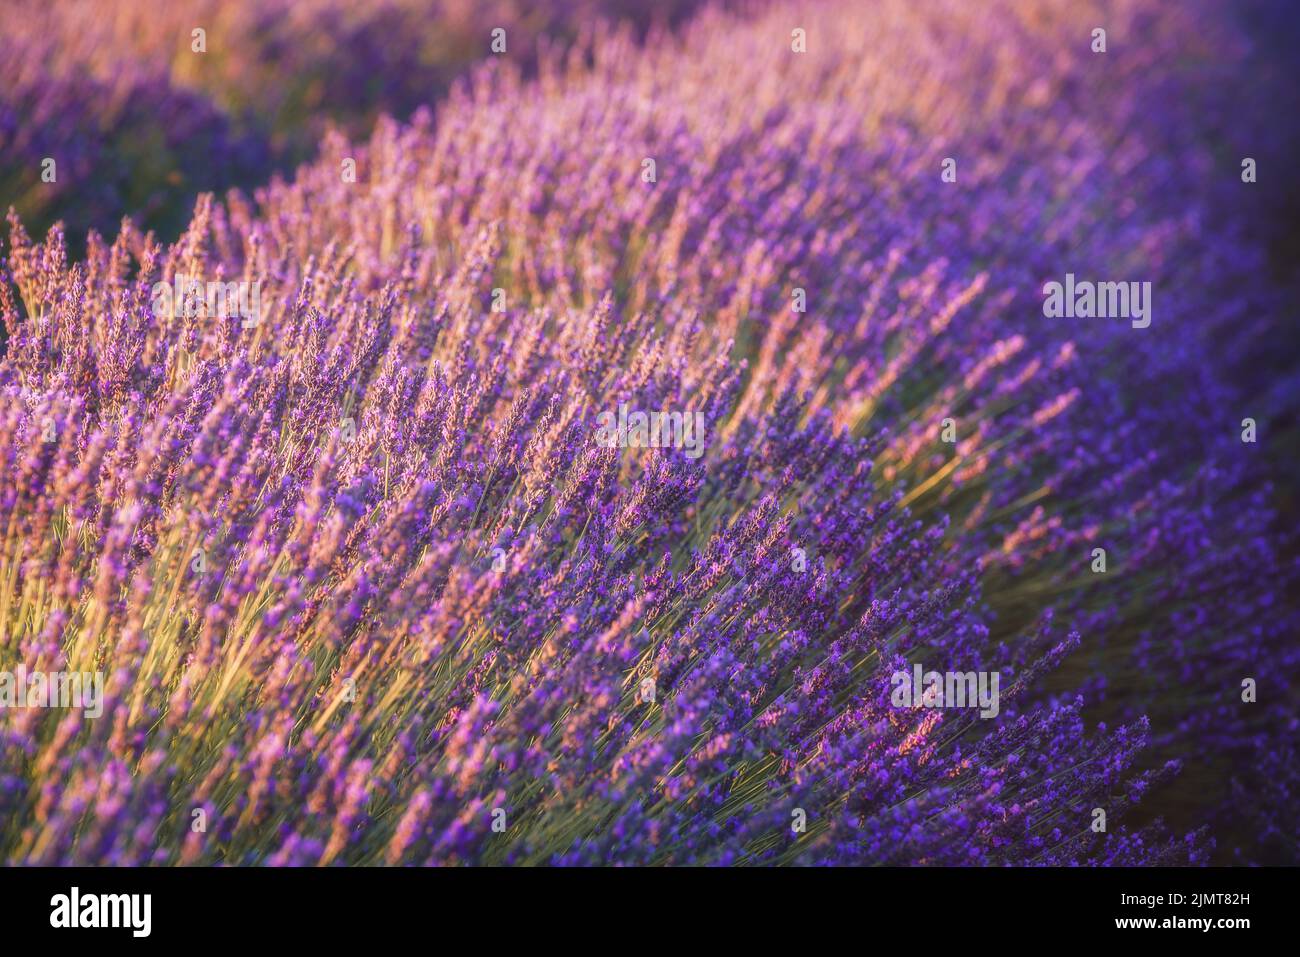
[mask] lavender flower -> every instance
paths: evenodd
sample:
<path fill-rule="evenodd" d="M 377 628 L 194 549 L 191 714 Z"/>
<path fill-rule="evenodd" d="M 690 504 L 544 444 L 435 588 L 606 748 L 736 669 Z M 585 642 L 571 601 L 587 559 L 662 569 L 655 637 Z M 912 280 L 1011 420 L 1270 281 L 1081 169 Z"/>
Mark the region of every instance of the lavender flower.
<path fill-rule="evenodd" d="M 1240 438 L 1241 418 L 1294 413 L 1295 391 L 1255 389 L 1237 362 L 1275 335 L 1278 302 L 1237 165 L 1218 144 L 1269 136 L 1266 104 L 1215 94 L 1197 68 L 1251 57 L 1244 35 L 1211 4 L 966 5 L 891 3 L 705 12 L 675 34 L 595 30 L 566 62 L 540 57 L 535 80 L 492 59 L 407 123 L 383 117 L 366 139 L 331 131 L 316 158 L 255 193 L 202 198 L 175 244 L 125 227 L 70 258 L 62 229 L 36 241 L 12 214 L 0 285 L 0 469 L 0 665 L 105 672 L 104 716 L 0 708 L 0 854 L 15 864 L 1161 864 L 1276 854 L 1286 814 L 1257 809 L 1249 835 L 1222 828 L 1224 807 L 1289 793 L 1297 670 L 1294 538 L 1279 530 L 1270 463 Z M 1041 288 L 1067 273 L 1152 283 L 1153 323 L 1045 318 Z M 890 675 L 919 666 L 1000 676 L 997 715 L 893 700 Z M 151 290 L 183 276 L 260 284 L 260 319 L 151 309 Z M 607 409 L 693 417 L 701 445 L 598 438 Z M 1241 789 L 1204 794 L 1195 820 L 1168 823 L 1146 812 L 1212 763 Z M 1086 41 L 1102 10 L 1112 36 L 1145 38 L 1103 64 Z M 1198 43 L 1211 21 L 1220 47 Z"/>

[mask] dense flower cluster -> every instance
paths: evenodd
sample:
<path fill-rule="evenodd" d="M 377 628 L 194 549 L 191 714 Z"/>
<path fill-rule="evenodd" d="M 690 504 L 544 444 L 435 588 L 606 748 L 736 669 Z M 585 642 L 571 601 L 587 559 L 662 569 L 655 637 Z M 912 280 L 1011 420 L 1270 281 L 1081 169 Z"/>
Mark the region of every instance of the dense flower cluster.
<path fill-rule="evenodd" d="M 1287 811 L 1252 804 L 1295 793 L 1296 566 L 1277 522 L 1267 462 L 1241 428 L 1294 400 L 1240 374 L 1277 334 L 1278 302 L 1251 217 L 1262 214 L 1239 163 L 1279 148 L 1268 112 L 1223 87 L 1252 51 L 1214 5 L 843 2 L 703 13 L 675 35 L 598 30 L 569 58 L 540 59 L 534 80 L 506 60 L 488 59 L 438 107 L 354 141 L 331 131 L 315 160 L 248 197 L 202 198 L 179 241 L 165 245 L 131 226 L 71 261 L 61 229 L 35 241 L 13 216 L 0 291 L 7 343 L 0 374 L 0 618 L 0 662 L 37 671 L 104 672 L 104 716 L 41 708 L 0 710 L 0 855 L 29 863 L 789 863 L 1106 864 L 1205 862 L 1225 840 L 1239 856 L 1298 854 Z M 1044 317 L 1042 287 L 1065 276 L 1152 283 L 1153 323 Z M 1000 714 L 897 705 L 891 676 L 915 666 L 1002 675 Z M 597 416 L 623 407 L 701 414 L 705 452 L 598 443 Z M 258 319 L 156 308 L 155 286 L 182 277 L 260 285 Z M 1201 801 L 1185 822 L 1151 820 L 1144 807 L 1191 780 Z M 1107 27 L 1111 53 L 1088 48 L 1096 25 Z"/>

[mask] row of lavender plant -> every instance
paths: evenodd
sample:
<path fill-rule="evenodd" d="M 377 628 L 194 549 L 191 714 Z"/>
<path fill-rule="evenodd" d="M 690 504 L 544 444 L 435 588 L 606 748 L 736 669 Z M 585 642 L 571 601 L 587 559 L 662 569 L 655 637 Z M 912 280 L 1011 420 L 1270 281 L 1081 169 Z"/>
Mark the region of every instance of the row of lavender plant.
<path fill-rule="evenodd" d="M 1199 85 L 1196 61 L 1244 55 L 1226 30 L 1198 51 L 1209 8 L 1156 9 L 1139 2 L 986 9 L 901 2 L 706 14 L 679 39 L 603 32 L 566 63 L 543 62 L 535 83 L 499 60 L 408 126 L 385 121 L 365 143 L 329 136 L 318 160 L 249 199 L 202 200 L 185 235 L 168 247 L 128 225 L 111 246 L 93 236 L 84 262 L 69 263 L 60 231 L 34 243 L 14 220 L 0 302 L 7 333 L 0 454 L 15 481 L 0 499 L 0 652 L 31 670 L 105 673 L 103 716 L 35 709 L 0 712 L 0 846 L 15 863 L 1151 863 L 1206 860 L 1223 826 L 1212 799 L 1185 829 L 1142 818 L 1142 798 L 1200 770 L 1238 784 L 1237 807 L 1290 788 L 1295 616 L 1284 598 L 1296 577 L 1273 530 L 1266 474 L 1241 430 L 1260 398 L 1225 374 L 1224 342 L 1250 349 L 1272 332 L 1267 309 L 1242 315 L 1240 289 L 1269 302 L 1246 221 L 1254 201 L 1218 131 L 1266 136 L 1265 120 Z M 1153 323 L 1044 317 L 1041 288 L 1065 275 L 1153 283 Z M 897 704 L 893 677 L 914 667 L 1002 675 L 998 715 Z M 619 449 L 599 440 L 599 416 L 622 408 L 674 411 L 704 425 L 699 447 Z M 259 288 L 252 314 L 158 308 L 158 290 L 191 278 Z M 1296 849 L 1266 810 L 1244 854 Z M 1109 52 L 1089 48 L 1096 23 L 1108 26 Z"/>
<path fill-rule="evenodd" d="M 453 79 L 484 56 L 502 56 L 529 67 L 539 55 L 558 56 L 591 25 L 605 19 L 632 24 L 642 32 L 679 21 L 695 6 L 686 0 L 641 4 L 615 0 L 555 0 L 542 4 L 503 0 L 244 0 L 178 0 L 159 5 L 130 0 L 9 0 L 0 34 L 0 206 L 12 205 L 42 230 L 61 219 L 78 249 L 85 230 L 114 231 L 123 215 L 171 237 L 183 230 L 196 193 L 262 184 L 277 169 L 289 168 L 312 154 L 321 135 L 332 126 L 354 134 L 367 133 L 380 113 L 404 116 L 443 95 Z"/>

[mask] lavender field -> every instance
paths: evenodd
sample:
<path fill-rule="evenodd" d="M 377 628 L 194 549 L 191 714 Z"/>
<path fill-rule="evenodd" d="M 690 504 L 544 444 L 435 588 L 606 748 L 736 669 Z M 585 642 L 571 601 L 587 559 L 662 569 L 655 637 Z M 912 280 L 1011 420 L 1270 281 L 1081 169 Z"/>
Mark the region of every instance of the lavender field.
<path fill-rule="evenodd" d="M 169 3 L 4 0 L 0 19 L 0 406 L 0 861 L 14 865 L 1043 865 L 1300 864 L 1299 368 L 1294 163 L 1300 88 L 1287 72 L 1286 3 L 1134 0 L 863 0 L 638 3 L 631 0 L 191 0 Z"/>

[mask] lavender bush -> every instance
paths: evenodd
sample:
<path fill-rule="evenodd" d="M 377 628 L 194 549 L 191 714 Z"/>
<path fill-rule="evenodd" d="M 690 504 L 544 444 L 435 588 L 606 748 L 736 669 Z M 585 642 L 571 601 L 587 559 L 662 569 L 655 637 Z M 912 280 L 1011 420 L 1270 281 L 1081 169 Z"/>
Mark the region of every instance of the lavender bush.
<path fill-rule="evenodd" d="M 1279 524 L 1266 455 L 1270 417 L 1293 412 L 1295 393 L 1240 374 L 1276 335 L 1285 291 L 1270 280 L 1253 218 L 1266 213 L 1239 164 L 1281 148 L 1266 102 L 1241 101 L 1222 85 L 1252 54 L 1248 36 L 1214 5 L 886 3 L 705 10 L 675 35 L 599 29 L 528 78 L 508 59 L 490 57 L 439 106 L 356 139 L 330 131 L 313 161 L 250 196 L 202 197 L 179 241 L 168 245 L 132 226 L 70 258 L 61 228 L 35 240 L 12 214 L 0 298 L 5 334 L 0 413 L 0 657 L 6 669 L 104 674 L 104 711 L 0 708 L 0 850 L 10 863 L 209 864 L 1141 864 L 1298 859 L 1294 826 L 1295 542 Z M 1065 276 L 1151 283 L 1151 320 L 1046 318 L 1042 287 Z M 1001 675 L 998 714 L 897 703 L 895 677 L 916 667 Z M 196 280 L 257 289 L 257 310 L 159 309 L 159 292 Z M 601 439 L 619 409 L 675 413 L 700 444 Z M 1089 49 L 1098 24 L 1108 31 L 1107 53 Z M 1243 418 L 1257 420 L 1260 442 L 1243 442 Z"/>
<path fill-rule="evenodd" d="M 263 178 L 270 173 L 270 153 L 257 136 L 241 133 L 205 97 L 173 86 L 164 75 L 146 66 L 126 65 L 103 79 L 82 71 L 51 72 L 47 65 L 58 47 L 55 39 L 41 34 L 23 38 L 0 35 L 0 194 L 28 220 L 46 227 L 58 219 L 80 239 L 87 229 L 114 230 L 122 217 L 130 214 L 141 224 L 175 234 L 185 226 L 189 216 L 176 199 Z"/>

